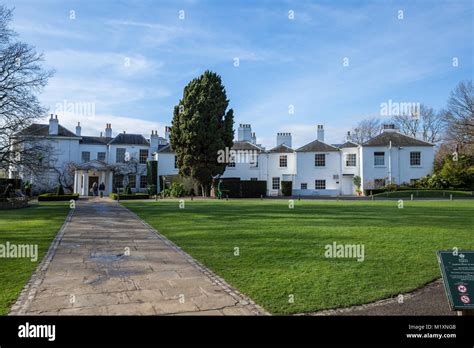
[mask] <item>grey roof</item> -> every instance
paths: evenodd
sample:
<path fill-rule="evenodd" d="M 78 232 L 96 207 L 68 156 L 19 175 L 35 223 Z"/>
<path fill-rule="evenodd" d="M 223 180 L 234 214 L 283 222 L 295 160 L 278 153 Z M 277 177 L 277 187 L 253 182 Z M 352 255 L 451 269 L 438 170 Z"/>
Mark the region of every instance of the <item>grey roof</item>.
<path fill-rule="evenodd" d="M 173 149 L 172 149 L 170 144 L 166 145 L 160 148 L 160 144 L 158 147 L 158 151 L 156 152 L 161 153 L 174 153 Z"/>
<path fill-rule="evenodd" d="M 70 131 L 64 127 L 60 125 L 58 125 L 58 135 L 50 135 L 49 132 L 49 124 L 38 124 L 34 123 L 28 127 L 18 133 L 20 135 L 24 135 L 24 136 L 28 135 L 33 136 L 55 136 L 74 137 L 78 137 L 76 134 Z"/>
<path fill-rule="evenodd" d="M 236 151 L 241 150 L 255 150 L 261 152 L 262 150 L 260 147 L 247 141 L 235 141 L 231 149 Z M 171 146 L 170 144 L 160 148 L 159 146 L 157 153 L 174 153 L 174 151 Z"/>
<path fill-rule="evenodd" d="M 149 145 L 149 142 L 140 134 L 131 134 L 121 133 L 118 135 L 109 142 L 109 144 L 117 145 L 117 144 L 138 145 Z"/>
<path fill-rule="evenodd" d="M 340 148 L 345 148 L 358 147 L 359 145 L 353 142 L 349 141 L 348 141 L 343 144 L 338 146 Z"/>
<path fill-rule="evenodd" d="M 385 131 L 361 145 L 366 146 L 389 146 L 390 141 L 392 142 L 392 146 L 433 146 L 435 145 L 430 143 L 405 135 L 395 131 Z"/>
<path fill-rule="evenodd" d="M 107 145 L 108 143 L 112 138 L 108 137 L 87 136 L 86 136 L 82 136 L 82 138 L 80 141 L 81 144 L 92 144 L 103 145 Z"/>
<path fill-rule="evenodd" d="M 298 152 L 324 152 L 339 151 L 339 149 L 335 147 L 328 144 L 322 142 L 318 140 L 314 140 L 314 141 L 303 146 L 296 150 Z"/>
<path fill-rule="evenodd" d="M 238 151 L 239 150 L 251 150 L 261 152 L 264 150 L 260 147 L 247 141 L 235 141 L 231 149 L 234 150 Z"/>
<path fill-rule="evenodd" d="M 267 151 L 270 153 L 292 153 L 296 151 L 294 150 L 286 145 L 287 144 L 281 144 Z"/>

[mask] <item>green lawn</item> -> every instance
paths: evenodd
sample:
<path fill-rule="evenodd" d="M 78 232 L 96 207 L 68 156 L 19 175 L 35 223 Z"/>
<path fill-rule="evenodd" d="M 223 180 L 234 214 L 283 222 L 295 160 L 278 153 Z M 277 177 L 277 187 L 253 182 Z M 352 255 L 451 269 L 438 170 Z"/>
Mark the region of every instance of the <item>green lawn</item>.
<path fill-rule="evenodd" d="M 47 251 L 52 241 L 62 225 L 69 210 L 69 202 L 57 202 L 53 203 L 47 203 L 35 204 L 28 208 L 11 210 L 4 210 L 0 211 L 0 244 L 4 245 L 8 242 L 11 244 L 38 244 L 38 260 L 34 263 L 28 258 L 4 258 L 0 259 L 0 315 L 4 315 L 8 314 L 10 306 L 14 303 L 20 292 Z"/>
<path fill-rule="evenodd" d="M 289 209 L 287 200 L 186 201 L 186 209 L 178 209 L 178 201 L 162 201 L 129 201 L 121 203 L 134 211 L 158 230 L 235 287 L 271 312 L 277 314 L 299 313 L 362 304 L 412 290 L 440 277 L 435 251 L 439 249 L 474 249 L 474 201 L 404 201 L 404 209 L 398 209 L 396 201 L 295 201 L 295 209 Z M 325 246 L 334 242 L 345 244 L 363 244 L 365 248 L 365 260 L 324 258 Z M 234 256 L 235 247 L 239 248 L 240 256 Z M 294 295 L 294 303 L 289 303 L 289 295 Z"/>

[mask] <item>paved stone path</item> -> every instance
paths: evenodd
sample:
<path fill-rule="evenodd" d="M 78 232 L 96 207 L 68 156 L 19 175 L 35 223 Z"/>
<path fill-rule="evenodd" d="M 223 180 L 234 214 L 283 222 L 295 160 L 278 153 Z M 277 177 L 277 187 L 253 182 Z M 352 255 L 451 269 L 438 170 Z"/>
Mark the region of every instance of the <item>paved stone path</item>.
<path fill-rule="evenodd" d="M 224 281 L 202 266 L 172 243 L 155 231 L 127 209 L 108 199 L 94 199 L 87 201 L 79 201 L 54 241 L 50 250 L 25 288 L 11 311 L 11 315 L 26 314 L 39 315 L 148 315 L 171 314 L 204 315 L 247 315 L 264 314 L 262 309 L 227 285 Z"/>

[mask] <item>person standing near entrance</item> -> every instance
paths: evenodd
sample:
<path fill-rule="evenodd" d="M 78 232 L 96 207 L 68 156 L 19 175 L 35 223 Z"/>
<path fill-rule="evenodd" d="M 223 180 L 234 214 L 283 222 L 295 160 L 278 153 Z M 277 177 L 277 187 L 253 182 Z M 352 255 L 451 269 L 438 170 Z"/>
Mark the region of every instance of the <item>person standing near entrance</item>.
<path fill-rule="evenodd" d="M 92 187 L 93 191 L 93 196 L 98 196 L 98 186 L 97 182 L 94 182 Z"/>
<path fill-rule="evenodd" d="M 103 196 L 103 192 L 105 189 L 105 184 L 102 182 L 99 186 L 100 197 L 102 198 Z"/>

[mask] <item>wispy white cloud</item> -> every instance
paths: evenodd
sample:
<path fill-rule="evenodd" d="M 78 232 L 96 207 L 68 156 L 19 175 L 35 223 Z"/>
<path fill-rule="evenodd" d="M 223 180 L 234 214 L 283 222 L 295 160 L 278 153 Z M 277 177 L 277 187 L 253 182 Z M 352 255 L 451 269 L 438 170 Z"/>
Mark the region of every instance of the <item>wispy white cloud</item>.
<path fill-rule="evenodd" d="M 66 71 L 84 71 L 90 74 L 95 74 L 98 69 L 103 76 L 105 68 L 112 73 L 124 76 L 132 76 L 139 77 L 145 75 L 149 76 L 160 71 L 164 64 L 163 62 L 149 59 L 139 54 L 127 54 L 111 52 L 91 51 L 85 51 L 67 49 L 63 50 L 45 51 L 45 58 L 48 64 L 52 66 L 57 70 Z"/>
<path fill-rule="evenodd" d="M 58 103 L 63 103 L 64 100 L 74 103 L 82 103 L 80 102 L 93 103 L 96 105 L 96 110 L 103 108 L 107 108 L 116 104 L 122 104 L 140 101 L 146 99 L 158 99 L 166 97 L 170 95 L 170 91 L 165 88 L 157 86 L 153 87 L 145 87 L 137 88 L 132 85 L 120 81 L 103 78 L 70 78 L 59 77 L 57 78 L 52 78 L 50 82 L 41 96 L 41 100 L 52 108 Z"/>
<path fill-rule="evenodd" d="M 31 21 L 27 22 L 23 22 L 15 21 L 12 26 L 15 31 L 21 34 L 31 34 L 63 39 L 84 40 L 88 38 L 85 33 L 68 29 L 66 29 L 62 26 L 54 25 L 42 22 L 43 23 L 36 23 Z"/>

